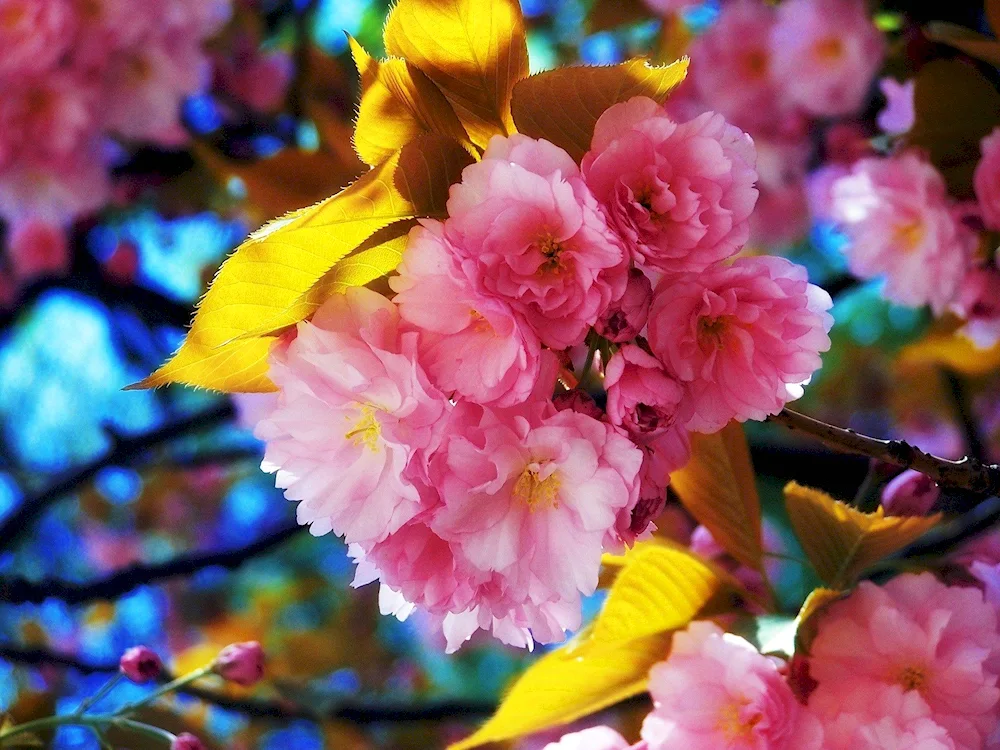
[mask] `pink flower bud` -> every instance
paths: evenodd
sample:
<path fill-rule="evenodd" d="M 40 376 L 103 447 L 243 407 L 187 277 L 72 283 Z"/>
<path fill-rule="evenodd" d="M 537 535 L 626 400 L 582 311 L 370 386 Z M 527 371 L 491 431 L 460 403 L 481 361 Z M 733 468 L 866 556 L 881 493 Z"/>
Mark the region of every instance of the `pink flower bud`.
<path fill-rule="evenodd" d="M 668 374 L 656 359 L 636 345 L 626 345 L 610 359 L 606 369 L 605 385 L 607 392 L 607 411 L 610 421 L 635 435 L 652 436 L 663 433 L 674 424 L 685 393 L 684 388 Z"/>
<path fill-rule="evenodd" d="M 262 679 L 264 670 L 264 654 L 261 645 L 255 641 L 242 643 L 232 644 L 221 651 L 215 662 L 214 671 L 226 680 L 248 687 L 253 685 Z"/>
<path fill-rule="evenodd" d="M 919 516 L 926 515 L 934 505 L 940 496 L 940 488 L 931 478 L 914 470 L 906 470 L 900 474 L 887 484 L 882 493 L 882 504 L 886 512 L 891 515 L 902 516 Z"/>
<path fill-rule="evenodd" d="M 138 684 L 146 683 L 158 677 L 162 670 L 162 663 L 157 654 L 147 647 L 143 646 L 136 646 L 125 651 L 120 660 L 120 671 L 131 681 Z"/>
<path fill-rule="evenodd" d="M 632 340 L 639 334 L 646 324 L 652 297 L 652 288 L 649 280 L 639 269 L 633 268 L 629 271 L 628 281 L 623 297 L 611 304 L 595 324 L 595 330 L 602 336 L 612 342 L 620 343 Z"/>
<path fill-rule="evenodd" d="M 205 747 L 198 737 L 189 733 L 184 733 L 174 738 L 170 746 L 170 750 L 205 750 Z"/>
<path fill-rule="evenodd" d="M 558 411 L 572 410 L 586 415 L 598 420 L 602 420 L 604 416 L 603 412 L 593 399 L 587 392 L 578 389 L 575 389 L 557 394 L 553 397 L 553 404 Z"/>

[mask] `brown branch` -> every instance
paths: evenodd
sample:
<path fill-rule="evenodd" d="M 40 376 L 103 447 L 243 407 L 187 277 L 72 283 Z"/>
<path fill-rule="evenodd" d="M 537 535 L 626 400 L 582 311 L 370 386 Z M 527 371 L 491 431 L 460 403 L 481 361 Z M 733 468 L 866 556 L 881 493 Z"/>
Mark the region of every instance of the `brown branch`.
<path fill-rule="evenodd" d="M 210 689 L 187 686 L 178 691 L 209 703 L 257 719 L 297 719 L 345 721 L 360 725 L 449 720 L 470 721 L 490 715 L 496 708 L 495 703 L 480 701 L 438 701 L 420 705 L 375 701 L 341 700 L 326 710 L 319 711 L 284 700 L 272 700 L 257 698 L 238 698 Z M 48 666 L 72 669 L 85 674 L 112 673 L 118 671 L 118 664 L 92 664 L 80 661 L 74 656 L 36 648 L 32 649 L 0 644 L 0 659 L 23 666 L 40 667 Z M 173 679 L 172 675 L 164 673 L 159 677 L 163 683 Z"/>
<path fill-rule="evenodd" d="M 214 426 L 232 417 L 234 413 L 233 405 L 228 401 L 222 404 L 140 435 L 123 437 L 115 436 L 114 445 L 103 457 L 72 471 L 46 489 L 27 499 L 0 525 L 0 549 L 9 549 L 28 531 L 32 523 L 56 501 L 86 484 L 104 468 L 126 464 L 149 450 L 182 436 Z"/>
<path fill-rule="evenodd" d="M 781 413 L 768 419 L 791 429 L 806 433 L 818 439 L 830 448 L 843 452 L 867 456 L 906 468 L 912 468 L 930 477 L 943 486 L 967 490 L 983 497 L 1000 494 L 1000 465 L 986 464 L 972 457 L 967 457 L 954 461 L 933 456 L 901 440 L 881 440 L 857 433 L 852 430 L 835 426 L 785 408 Z"/>
<path fill-rule="evenodd" d="M 290 524 L 248 545 L 236 549 L 179 557 L 160 564 L 138 564 L 123 569 L 105 578 L 88 583 L 80 584 L 51 579 L 35 582 L 16 576 L 0 577 L 0 604 L 40 603 L 49 598 L 59 599 L 70 605 L 82 604 L 97 600 L 113 600 L 141 586 L 191 574 L 208 567 L 222 567 L 232 571 L 251 559 L 266 553 L 301 533 L 306 527 L 295 524 Z"/>

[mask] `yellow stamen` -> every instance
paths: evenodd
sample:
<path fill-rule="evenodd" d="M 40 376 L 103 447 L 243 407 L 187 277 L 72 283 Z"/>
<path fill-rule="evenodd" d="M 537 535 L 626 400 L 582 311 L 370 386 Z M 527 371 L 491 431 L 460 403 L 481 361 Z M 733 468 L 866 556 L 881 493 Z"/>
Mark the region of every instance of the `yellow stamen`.
<path fill-rule="evenodd" d="M 351 440 L 355 446 L 364 446 L 377 453 L 379 447 L 379 441 L 381 434 L 381 427 L 375 415 L 375 409 L 369 405 L 361 406 L 360 412 L 361 416 L 354 425 L 345 435 L 345 439 Z"/>
<path fill-rule="evenodd" d="M 717 729 L 723 736 L 727 742 L 734 742 L 747 739 L 761 719 L 760 714 L 754 714 L 746 723 L 742 718 L 739 711 L 746 705 L 733 702 L 725 706 L 721 712 L 717 725 Z"/>
<path fill-rule="evenodd" d="M 546 259 L 539 267 L 539 271 L 543 273 L 558 272 L 564 269 L 564 263 L 561 256 L 564 249 L 561 243 L 556 240 L 549 234 L 540 239 L 537 245 L 539 251 Z"/>
<path fill-rule="evenodd" d="M 558 507 L 558 497 L 560 486 L 558 474 L 554 472 L 543 479 L 539 478 L 539 467 L 535 464 L 529 464 L 522 472 L 515 483 L 513 491 L 514 497 L 528 505 L 530 511 L 534 512 L 539 509 Z"/>
<path fill-rule="evenodd" d="M 911 252 L 917 249 L 923 241 L 926 231 L 924 224 L 919 219 L 911 222 L 894 226 L 893 231 L 893 237 L 899 248 L 905 252 Z"/>

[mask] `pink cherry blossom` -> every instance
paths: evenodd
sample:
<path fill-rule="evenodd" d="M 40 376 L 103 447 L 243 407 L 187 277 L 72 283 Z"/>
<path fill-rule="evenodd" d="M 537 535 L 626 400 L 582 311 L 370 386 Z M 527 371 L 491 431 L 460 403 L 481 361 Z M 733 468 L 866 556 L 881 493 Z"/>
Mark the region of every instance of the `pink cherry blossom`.
<path fill-rule="evenodd" d="M 784 93 L 793 104 L 816 116 L 827 117 L 851 114 L 859 109 L 885 54 L 885 40 L 869 17 L 864 0 L 787 0 L 778 7 L 778 20 L 771 37 L 775 74 Z"/>
<path fill-rule="evenodd" d="M 914 516 L 927 515 L 940 497 L 940 487 L 929 477 L 914 470 L 906 470 L 895 477 L 887 484 L 882 493 L 882 504 L 886 513 L 899 516 Z"/>
<path fill-rule="evenodd" d="M 0 79 L 13 79 L 43 72 L 54 66 L 65 51 L 74 34 L 76 19 L 69 0 L 0 0 L 0 49 L 4 50 L 0 58 Z"/>
<path fill-rule="evenodd" d="M 113 95 L 108 97 L 102 110 L 106 127 L 127 138 L 144 139 L 173 144 L 178 140 L 180 104 L 185 97 L 203 87 L 208 82 L 209 64 L 198 40 L 189 38 L 163 39 L 153 37 L 145 40 L 142 44 L 117 53 L 111 57 L 106 74 L 106 85 Z"/>
<path fill-rule="evenodd" d="M 638 499 L 638 474 L 642 460 L 641 451 L 612 427 L 572 410 L 562 411 L 541 418 L 484 410 L 478 423 L 470 419 L 461 431 L 454 429 L 431 469 L 442 500 L 430 523 L 436 532 L 459 548 L 470 565 L 478 571 L 491 574 L 493 591 L 478 599 L 483 609 L 476 618 L 512 616 L 514 624 L 526 626 L 540 643 L 560 639 L 564 630 L 580 626 L 579 596 L 595 590 L 604 539 L 613 531 L 618 514 L 634 507 Z"/>
<path fill-rule="evenodd" d="M 478 291 L 459 265 L 457 251 L 445 236 L 444 225 L 438 222 L 426 221 L 411 232 L 397 276 L 390 280 L 401 317 L 419 332 L 418 350 L 421 362 L 436 385 L 446 393 L 456 393 L 475 402 L 509 406 L 525 401 L 532 393 L 540 375 L 541 347 L 537 337 L 519 313 L 515 312 L 507 301 Z"/>
<path fill-rule="evenodd" d="M 822 743 L 822 730 L 818 722 L 798 702 L 782 676 L 777 661 L 762 655 L 744 639 L 724 632 L 712 622 L 694 622 L 685 630 L 674 635 L 669 658 L 651 668 L 649 686 L 654 708 L 643 723 L 642 736 L 651 750 L 818 750 Z"/>
<path fill-rule="evenodd" d="M 899 135 L 905 133 L 911 129 L 915 121 L 915 94 L 916 82 L 914 78 L 901 83 L 889 77 L 881 79 L 879 87 L 887 101 L 885 108 L 880 111 L 877 117 L 877 124 L 883 132 L 892 135 Z"/>
<path fill-rule="evenodd" d="M 425 504 L 421 490 L 425 464 L 440 437 L 450 407 L 444 396 L 428 382 L 427 377 L 416 361 L 416 334 L 400 333 L 397 308 L 375 292 L 354 287 L 342 295 L 333 295 L 309 322 L 300 324 L 294 341 L 272 355 L 270 377 L 281 390 L 277 407 L 254 431 L 266 444 L 263 470 L 277 473 L 276 483 L 290 500 L 298 501 L 297 518 L 317 536 L 333 531 L 351 543 L 373 543 L 383 539 L 421 511 Z"/>
<path fill-rule="evenodd" d="M 984 223 L 990 228 L 1000 231 L 1000 126 L 981 140 L 981 152 L 982 156 L 974 172 L 974 185 L 976 197 L 981 211 Z"/>
<path fill-rule="evenodd" d="M 608 108 L 596 123 L 591 149 L 581 162 L 584 177 L 639 265 L 662 271 L 696 271 L 736 253 L 749 237 L 748 219 L 757 199 L 754 146 L 751 138 L 717 114 L 705 113 L 686 123 L 675 123 L 653 99 L 637 97 Z"/>
<path fill-rule="evenodd" d="M 668 430 L 679 417 L 682 424 L 687 420 L 681 413 L 685 392 L 681 384 L 664 371 L 659 362 L 637 345 L 630 344 L 622 347 L 610 360 L 605 371 L 605 386 L 607 393 L 607 414 L 612 424 L 622 427 L 632 434 L 651 438 Z"/>
<path fill-rule="evenodd" d="M 1000 269 L 994 266 L 984 266 L 969 271 L 963 279 L 956 297 L 951 306 L 952 311 L 964 318 L 966 323 L 961 332 L 978 346 L 985 349 L 992 347 L 1000 340 Z"/>
<path fill-rule="evenodd" d="M 96 107 L 102 92 L 93 80 L 66 70 L 55 70 L 34 78 L 20 79 L 4 84 L 4 90 L 0 98 L 0 135 L 19 159 L 58 159 L 72 151 L 85 141 L 93 138 L 97 131 Z"/>
<path fill-rule="evenodd" d="M 86 147 L 68 154 L 55 161 L 18 160 L 0 170 L 0 216 L 13 223 L 35 218 L 53 225 L 61 225 L 78 216 L 86 214 L 102 206 L 110 193 L 109 178 L 104 163 L 94 147 Z"/>
<path fill-rule="evenodd" d="M 459 256 L 464 271 L 482 292 L 505 300 L 526 319 L 544 345 L 560 349 L 579 344 L 606 308 L 625 292 L 627 266 L 624 252 L 568 154 L 550 143 L 515 134 L 509 138 L 493 137 L 481 161 L 464 169 L 461 183 L 451 187 L 446 234 Z"/>
<path fill-rule="evenodd" d="M 849 268 L 855 275 L 865 278 L 885 275 L 885 294 L 891 300 L 909 306 L 929 305 L 939 315 L 953 298 L 966 271 L 977 242 L 977 236 L 959 221 L 948 199 L 944 180 L 931 164 L 912 151 L 891 158 L 865 158 L 856 163 L 850 174 L 836 181 L 832 187 L 832 215 L 842 225 L 850 240 L 847 250 Z"/>
<path fill-rule="evenodd" d="M 906 691 L 894 685 L 873 691 L 861 690 L 848 698 L 841 712 L 824 723 L 824 750 L 955 750 L 957 746 L 945 728 L 934 721 L 927 705 L 915 691 Z"/>
<path fill-rule="evenodd" d="M 42 221 L 29 219 L 11 226 L 7 250 L 11 267 L 16 277 L 23 282 L 40 276 L 53 274 L 60 275 L 69 271 L 70 253 L 65 228 Z"/>
<path fill-rule="evenodd" d="M 915 694 L 927 705 L 930 720 L 946 728 L 957 750 L 971 750 L 983 747 L 984 738 L 995 728 L 1000 691 L 997 687 L 1000 647 L 996 611 L 984 601 L 982 592 L 976 588 L 946 586 L 929 573 L 900 575 L 881 587 L 863 581 L 849 597 L 832 604 L 819 622 L 818 633 L 811 647 L 810 673 L 819 684 L 809 700 L 810 709 L 827 722 L 863 703 L 874 703 L 885 688 L 895 686 L 908 695 Z"/>
<path fill-rule="evenodd" d="M 750 257 L 735 260 L 731 265 L 717 264 L 702 273 L 665 277 L 656 288 L 648 326 L 649 343 L 654 353 L 671 374 L 687 386 L 694 412 L 686 427 L 697 432 L 715 432 L 731 420 L 761 420 L 780 411 L 784 404 L 802 396 L 802 387 L 821 365 L 819 354 L 829 349 L 832 318 L 827 311 L 833 305 L 828 293 L 808 282 L 805 269 L 778 257 Z"/>
<path fill-rule="evenodd" d="M 233 38 L 227 56 L 219 56 L 216 61 L 215 75 L 219 86 L 255 109 L 265 111 L 280 107 L 285 97 L 287 88 L 292 76 L 294 65 L 289 55 L 281 50 L 266 52 L 260 50 L 254 38 L 249 33 L 240 33 Z"/>
<path fill-rule="evenodd" d="M 670 482 L 670 474 L 686 465 L 690 459 L 690 441 L 688 432 L 682 425 L 674 423 L 673 427 L 658 435 L 636 438 L 636 444 L 642 450 L 643 461 L 640 471 L 640 499 L 629 514 L 620 514 L 616 527 L 617 535 L 627 544 L 633 543 L 663 511 L 666 501 L 666 489 Z"/>
<path fill-rule="evenodd" d="M 632 268 L 629 272 L 627 285 L 623 296 L 608 307 L 598 320 L 594 327 L 598 334 L 615 343 L 622 343 L 634 339 L 645 327 L 652 295 L 652 287 L 649 279 L 640 269 Z"/>
<path fill-rule="evenodd" d="M 629 750 L 630 745 L 618 732 L 606 726 L 596 726 L 584 730 L 563 735 L 558 741 L 547 744 L 542 750 Z"/>
<path fill-rule="evenodd" d="M 707 31 L 692 42 L 689 51 L 692 61 L 690 76 L 697 92 L 707 108 L 721 113 L 729 121 L 755 133 L 771 129 L 787 107 L 780 97 L 772 75 L 772 59 L 770 36 L 777 17 L 775 8 L 758 0 L 736 0 L 722 6 L 717 20 Z"/>

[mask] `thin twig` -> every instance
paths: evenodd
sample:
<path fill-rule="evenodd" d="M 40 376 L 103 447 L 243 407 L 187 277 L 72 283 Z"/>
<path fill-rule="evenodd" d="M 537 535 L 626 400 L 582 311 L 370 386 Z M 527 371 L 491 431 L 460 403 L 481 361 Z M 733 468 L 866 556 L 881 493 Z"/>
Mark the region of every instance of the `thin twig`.
<path fill-rule="evenodd" d="M 969 396 L 965 383 L 957 373 L 949 370 L 944 370 L 943 375 L 952 397 L 953 404 L 964 434 L 969 455 L 981 461 L 987 461 L 987 451 Z"/>
<path fill-rule="evenodd" d="M 56 501 L 80 488 L 92 479 L 104 468 L 124 464 L 151 449 L 187 434 L 212 427 L 232 417 L 235 412 L 229 401 L 135 437 L 115 436 L 114 446 L 102 457 L 69 473 L 46 489 L 27 499 L 0 525 L 0 549 L 9 549 L 27 532 L 33 522 Z"/>
<path fill-rule="evenodd" d="M 904 468 L 912 468 L 930 477 L 943 486 L 965 489 L 983 497 L 1000 494 L 1000 465 L 986 464 L 971 456 L 955 461 L 933 456 L 901 440 L 881 440 L 857 433 L 852 430 L 835 426 L 785 408 L 779 415 L 769 417 L 769 421 L 809 434 L 835 450 L 862 455 L 888 462 Z"/>
<path fill-rule="evenodd" d="M 35 582 L 16 576 L 0 577 L 0 604 L 40 603 L 51 597 L 71 605 L 83 604 L 97 600 L 113 600 L 141 586 L 191 574 L 209 567 L 220 567 L 233 570 L 250 560 L 268 552 L 300 534 L 306 527 L 295 524 L 290 524 L 246 546 L 230 550 L 184 556 L 159 564 L 137 564 L 123 569 L 103 579 L 81 584 L 52 579 Z"/>
<path fill-rule="evenodd" d="M 497 704 L 487 701 L 439 701 L 419 705 L 384 702 L 364 702 L 356 700 L 343 700 L 327 710 L 317 711 L 286 700 L 271 700 L 256 698 L 237 698 L 209 689 L 186 686 L 180 692 L 220 707 L 259 719 L 302 719 L 344 721 L 360 725 L 430 721 L 456 720 L 467 721 L 487 716 L 495 710 Z M 14 646 L 0 645 L 0 659 L 23 666 L 42 667 L 48 666 L 73 669 L 85 674 L 112 673 L 118 670 L 118 664 L 92 664 L 81 661 L 73 656 L 41 649 L 27 649 Z M 165 673 L 159 678 L 163 682 L 174 680 L 173 675 Z"/>

